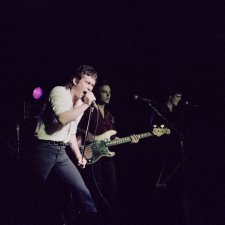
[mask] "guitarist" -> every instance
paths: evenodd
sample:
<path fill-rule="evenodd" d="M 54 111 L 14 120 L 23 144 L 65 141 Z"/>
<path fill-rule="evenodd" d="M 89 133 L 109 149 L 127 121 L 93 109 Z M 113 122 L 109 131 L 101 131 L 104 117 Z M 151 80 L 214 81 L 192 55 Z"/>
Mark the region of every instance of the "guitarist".
<path fill-rule="evenodd" d="M 102 192 L 101 193 L 108 202 L 113 205 L 115 202 L 117 191 L 117 182 L 116 169 L 114 159 L 114 157 L 102 157 L 95 163 L 90 166 L 87 166 L 85 171 L 83 171 L 86 182 L 97 204 L 98 209 L 101 211 L 101 209 L 106 208 L 102 201 L 98 192 Z M 111 98 L 111 88 L 109 83 L 105 80 L 99 82 L 95 90 L 96 101 L 99 112 L 99 116 L 96 109 L 94 109 L 90 122 L 89 130 L 87 138 L 90 142 L 94 140 L 94 135 L 100 135 L 109 130 L 114 129 L 114 119 L 112 115 L 108 110 L 107 107 L 110 102 Z M 82 122 L 87 121 L 84 115 L 84 119 L 81 120 L 78 131 L 83 136 L 86 126 L 87 125 Z M 132 143 L 137 143 L 140 139 L 135 135 L 131 135 Z M 118 138 L 113 135 L 110 139 Z M 93 181 L 96 180 L 96 183 Z M 97 182 L 97 187 L 96 186 Z"/>

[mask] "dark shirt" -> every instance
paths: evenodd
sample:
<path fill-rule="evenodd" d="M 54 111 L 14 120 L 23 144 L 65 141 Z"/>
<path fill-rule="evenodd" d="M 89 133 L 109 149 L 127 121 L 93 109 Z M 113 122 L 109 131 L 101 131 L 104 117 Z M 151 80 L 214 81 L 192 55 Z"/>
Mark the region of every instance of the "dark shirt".
<path fill-rule="evenodd" d="M 154 144 L 155 154 L 152 156 L 154 160 L 152 163 L 153 171 L 153 175 L 156 178 L 153 178 L 153 183 L 157 182 L 159 174 L 162 170 L 162 179 L 159 181 L 163 183 L 169 177 L 172 172 L 176 167 L 176 166 L 180 164 L 182 156 L 181 139 L 183 124 L 182 113 L 177 106 L 177 108 L 173 108 L 172 112 L 169 110 L 166 104 L 164 104 L 157 107 L 157 111 L 162 115 L 160 116 L 157 112 L 153 111 L 150 118 L 150 129 L 152 129 L 155 124 L 157 127 L 164 126 L 164 128 L 170 129 L 170 135 L 165 134 L 161 137 L 154 139 Z"/>
<path fill-rule="evenodd" d="M 98 161 L 91 165 L 94 167 L 88 166 L 84 172 L 83 170 L 83 175 L 86 182 L 99 208 L 105 208 L 105 205 L 101 203 L 102 201 L 100 197 L 98 192 L 100 190 L 104 197 L 113 205 L 115 200 L 117 191 L 117 181 L 116 170 L 115 166 L 114 157 L 101 157 Z M 113 116 L 109 111 L 105 109 L 105 114 L 104 119 L 101 113 L 94 109 L 90 120 L 89 127 L 89 132 L 95 135 L 100 135 L 109 130 L 113 130 Z M 87 123 L 84 123 L 84 121 L 87 122 L 87 120 L 83 119 L 89 117 L 87 112 L 87 114 L 85 114 L 79 124 L 79 128 L 83 130 L 87 130 Z M 115 136 L 111 136 L 111 140 L 115 138 Z M 96 183 L 97 183 L 98 188 L 96 188 Z M 94 174 L 95 179 L 92 178 Z M 94 180 L 96 181 L 95 184 Z M 79 129 L 78 132 L 79 135 Z"/>
<path fill-rule="evenodd" d="M 112 115 L 109 111 L 105 109 L 105 114 L 104 119 L 100 111 L 98 114 L 97 110 L 94 110 L 93 113 L 90 123 L 90 126 L 89 131 L 93 134 L 99 135 L 109 130 L 113 129 L 113 119 Z M 97 122 L 97 118 L 98 116 L 98 120 Z M 96 130 L 96 134 L 95 132 Z"/>
<path fill-rule="evenodd" d="M 172 113 L 167 106 L 166 104 L 162 104 L 164 105 L 160 105 L 157 109 L 161 116 L 156 113 L 158 112 L 153 111 L 151 116 L 150 127 L 151 127 L 154 125 L 160 126 L 163 125 L 168 128 L 172 130 L 173 128 L 176 129 L 177 132 L 180 133 L 183 127 L 183 123 L 184 121 L 182 117 L 183 117 L 183 115 L 179 108 L 173 108 L 173 109 Z M 174 130 L 172 133 L 173 136 L 174 132 Z"/>

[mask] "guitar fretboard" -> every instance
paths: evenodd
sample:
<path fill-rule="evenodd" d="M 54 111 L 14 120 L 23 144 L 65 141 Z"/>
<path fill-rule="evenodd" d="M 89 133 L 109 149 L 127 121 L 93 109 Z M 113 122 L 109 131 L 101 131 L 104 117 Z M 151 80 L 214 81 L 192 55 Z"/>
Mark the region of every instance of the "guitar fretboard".
<path fill-rule="evenodd" d="M 105 143 L 106 147 L 108 147 L 121 144 L 130 142 L 132 141 L 131 136 L 126 137 L 112 140 Z M 136 135 L 140 138 L 138 139 L 146 138 L 150 136 L 153 136 L 153 134 L 149 132 L 145 133 L 139 134 Z"/>

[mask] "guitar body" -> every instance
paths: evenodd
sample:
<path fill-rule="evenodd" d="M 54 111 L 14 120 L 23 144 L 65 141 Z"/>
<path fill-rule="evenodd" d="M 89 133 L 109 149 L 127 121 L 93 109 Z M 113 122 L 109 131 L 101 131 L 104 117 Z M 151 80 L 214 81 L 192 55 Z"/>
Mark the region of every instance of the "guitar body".
<path fill-rule="evenodd" d="M 95 136 L 95 141 L 106 141 L 110 140 L 111 136 L 116 134 L 117 132 L 114 130 L 109 130 L 100 135 Z"/>
<path fill-rule="evenodd" d="M 108 131 L 107 131 L 102 134 L 95 137 L 95 141 L 92 143 L 86 146 L 84 151 L 84 155 L 87 161 L 87 164 L 92 164 L 99 160 L 102 157 L 113 157 L 115 154 L 115 152 L 113 152 L 109 151 L 107 146 L 105 145 L 106 141 L 109 141 L 111 136 L 116 134 L 117 132 L 114 130 L 110 130 Z"/>
<path fill-rule="evenodd" d="M 98 141 L 91 143 L 92 144 L 86 146 L 84 153 L 84 155 L 87 161 L 87 164 L 92 164 L 99 160 L 100 158 L 104 156 L 107 157 L 113 157 L 115 154 L 115 152 L 113 152 L 109 151 L 107 147 L 105 145 L 104 141 Z"/>

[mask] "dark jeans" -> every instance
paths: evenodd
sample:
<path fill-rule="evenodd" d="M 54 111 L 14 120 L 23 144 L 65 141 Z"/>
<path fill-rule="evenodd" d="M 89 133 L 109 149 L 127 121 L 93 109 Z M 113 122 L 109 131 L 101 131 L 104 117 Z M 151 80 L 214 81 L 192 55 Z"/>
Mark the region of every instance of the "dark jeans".
<path fill-rule="evenodd" d="M 37 142 L 35 150 L 32 157 L 32 163 L 34 167 L 34 171 L 38 176 L 44 183 L 47 179 L 50 172 L 54 172 L 57 175 L 58 179 L 69 187 L 73 195 L 78 201 L 81 212 L 88 213 L 96 213 L 97 211 L 96 207 L 93 201 L 89 191 L 86 186 L 78 170 L 70 159 L 66 153 L 66 146 L 59 146 L 43 142 Z"/>

